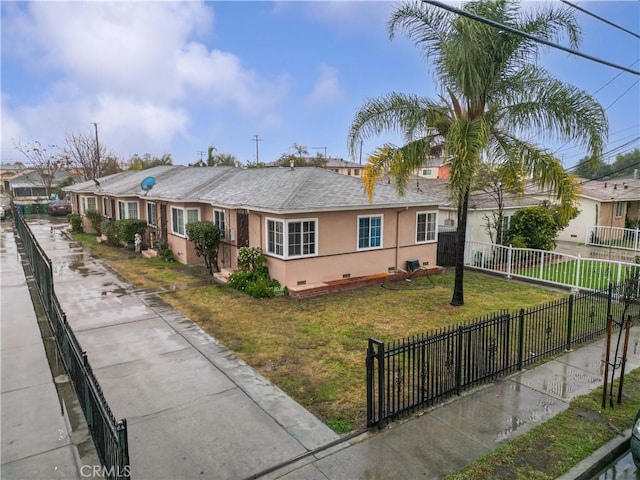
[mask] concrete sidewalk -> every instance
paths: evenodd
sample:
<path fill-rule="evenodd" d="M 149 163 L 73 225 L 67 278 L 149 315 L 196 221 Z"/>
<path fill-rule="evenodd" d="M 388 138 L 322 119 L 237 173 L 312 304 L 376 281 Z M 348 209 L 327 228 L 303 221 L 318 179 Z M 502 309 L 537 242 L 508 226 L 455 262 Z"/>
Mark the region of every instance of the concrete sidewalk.
<path fill-rule="evenodd" d="M 98 260 L 89 256 L 77 242 L 72 242 L 51 226 L 51 219 L 30 217 L 29 225 L 38 241 L 52 261 L 54 274 L 54 289 L 70 324 L 88 358 L 116 418 L 127 418 L 132 479 L 178 479 L 199 478 L 236 479 L 248 477 L 266 468 L 302 454 L 338 438 L 334 432 L 185 317 L 164 302 L 153 292 L 137 292 Z"/>
<path fill-rule="evenodd" d="M 0 261 L 1 405 L 1 439 L 0 450 L 2 479 L 66 479 L 81 478 L 79 456 L 66 413 L 66 405 L 60 401 L 52 376 L 26 279 L 14 239 L 11 220 L 5 220 L 0 225 Z"/>

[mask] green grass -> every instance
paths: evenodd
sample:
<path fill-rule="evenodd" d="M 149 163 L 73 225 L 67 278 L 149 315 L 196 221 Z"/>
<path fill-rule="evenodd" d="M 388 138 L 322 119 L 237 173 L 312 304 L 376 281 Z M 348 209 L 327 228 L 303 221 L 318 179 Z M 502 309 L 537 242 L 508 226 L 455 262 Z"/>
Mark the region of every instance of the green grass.
<path fill-rule="evenodd" d="M 358 427 L 364 423 L 366 409 L 365 358 L 368 337 L 374 337 L 386 342 L 424 333 L 434 329 L 463 322 L 504 309 L 512 310 L 538 305 L 567 295 L 481 274 L 465 272 L 465 306 L 453 308 L 450 304 L 453 286 L 453 274 L 432 276 L 433 286 L 427 277 L 392 285 L 392 289 L 375 286 L 305 299 L 282 297 L 259 300 L 222 286 L 215 285 L 164 294 L 165 299 L 308 409 L 340 431 L 348 425 Z"/>
<path fill-rule="evenodd" d="M 602 388 L 597 389 L 572 401 L 568 409 L 547 421 L 501 446 L 496 450 L 480 458 L 468 465 L 462 470 L 448 476 L 445 480 L 524 479 L 554 479 L 563 474 L 626 429 L 631 427 L 636 414 L 640 408 L 640 368 L 626 374 L 621 405 L 614 403 L 614 407 L 601 408 Z M 614 385 L 614 402 L 617 395 L 617 380 Z"/>
<path fill-rule="evenodd" d="M 597 290 L 604 289 L 611 283 L 617 284 L 620 281 L 624 281 L 640 268 L 640 267 L 634 267 L 630 268 L 616 263 L 607 264 L 603 264 L 603 262 L 586 259 L 580 259 L 580 270 L 577 287 Z M 513 272 L 530 278 L 556 282 L 569 285 L 575 285 L 576 275 L 578 264 L 578 260 L 568 260 L 568 261 L 550 264 L 546 264 L 542 270 L 542 277 L 540 277 L 540 267 L 528 268 Z"/>

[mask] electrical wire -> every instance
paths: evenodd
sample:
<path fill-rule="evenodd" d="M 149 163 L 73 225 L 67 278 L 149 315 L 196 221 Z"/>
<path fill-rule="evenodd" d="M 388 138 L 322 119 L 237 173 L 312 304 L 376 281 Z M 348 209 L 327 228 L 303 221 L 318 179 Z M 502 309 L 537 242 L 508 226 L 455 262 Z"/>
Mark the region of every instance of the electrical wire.
<path fill-rule="evenodd" d="M 637 34 L 623 27 L 593 13 L 566 0 L 559 0 L 563 3 L 586 14 L 591 16 L 605 23 L 640 39 L 640 35 Z"/>
<path fill-rule="evenodd" d="M 545 39 L 538 37 L 501 23 L 471 13 L 435 0 L 420 0 L 424 2 L 451 12 L 491 26 L 523 37 L 533 41 L 586 59 L 604 65 L 636 75 L 640 75 L 640 71 L 637 71 L 578 51 L 549 41 Z"/>

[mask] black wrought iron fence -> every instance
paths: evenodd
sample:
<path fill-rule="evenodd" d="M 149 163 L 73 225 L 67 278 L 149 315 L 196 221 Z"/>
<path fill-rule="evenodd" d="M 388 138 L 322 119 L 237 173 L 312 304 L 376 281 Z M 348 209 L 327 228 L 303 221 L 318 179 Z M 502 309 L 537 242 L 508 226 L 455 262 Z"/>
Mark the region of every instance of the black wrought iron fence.
<path fill-rule="evenodd" d="M 529 309 L 511 313 L 505 311 L 459 325 L 445 328 L 418 336 L 386 343 L 373 338 L 369 339 L 366 361 L 367 395 L 367 426 L 380 426 L 402 415 L 434 404 L 473 386 L 513 371 L 552 355 L 571 349 L 573 345 L 587 341 L 606 332 L 606 320 L 609 313 L 621 321 L 629 315 L 636 319 L 640 317 L 638 285 L 637 281 L 615 286 L 611 285 L 606 290 L 570 295 L 566 298 Z"/>
<path fill-rule="evenodd" d="M 104 467 L 101 472 L 106 478 L 119 479 L 130 478 L 130 470 L 127 426 L 126 419 L 116 420 L 105 398 L 101 387 L 90 366 L 86 353 L 81 347 L 66 319 L 66 315 L 62 309 L 54 290 L 51 262 L 35 238 L 32 232 L 18 211 L 14 208 L 13 213 L 14 223 L 33 274 L 36 286 L 53 332 L 58 350 L 74 387 L 94 442 L 97 452 Z"/>

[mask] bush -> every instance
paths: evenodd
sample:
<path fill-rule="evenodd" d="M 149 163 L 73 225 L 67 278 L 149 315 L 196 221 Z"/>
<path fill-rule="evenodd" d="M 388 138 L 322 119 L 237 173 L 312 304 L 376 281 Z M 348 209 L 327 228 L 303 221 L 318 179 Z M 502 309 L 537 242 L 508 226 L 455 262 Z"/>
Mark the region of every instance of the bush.
<path fill-rule="evenodd" d="M 194 242 L 197 257 L 203 257 L 209 273 L 213 273 L 213 270 L 219 271 L 217 260 L 218 256 L 218 249 L 221 237 L 221 231 L 218 225 L 205 221 L 198 221 L 187 224 L 186 229 L 189 241 Z"/>
<path fill-rule="evenodd" d="M 101 214 L 96 210 L 85 210 L 85 215 L 89 220 L 93 229 L 97 235 L 103 234 L 101 228 L 103 219 Z"/>
<path fill-rule="evenodd" d="M 158 242 L 158 253 L 161 258 L 168 262 L 171 262 L 175 260 L 175 257 L 169 246 L 168 241 L 163 239 Z"/>
<path fill-rule="evenodd" d="M 104 221 L 101 226 L 101 230 L 102 234 L 106 236 L 108 244 L 116 246 L 120 246 L 120 241 L 119 243 L 115 222 L 113 221 Z"/>
<path fill-rule="evenodd" d="M 72 232 L 83 232 L 82 216 L 79 214 L 69 214 L 68 217 L 67 217 L 70 223 L 72 228 Z"/>
<path fill-rule="evenodd" d="M 268 268 L 266 265 L 266 258 L 259 247 L 250 248 L 246 247 L 239 248 L 238 259 L 238 264 L 239 270 L 232 273 L 229 277 L 228 285 L 232 288 L 246 293 L 256 298 L 262 298 L 273 297 L 280 293 L 286 294 L 288 290 L 282 287 L 278 281 L 270 278 Z"/>
<path fill-rule="evenodd" d="M 117 237 L 120 242 L 124 242 L 128 244 L 133 244 L 135 239 L 135 234 L 137 233 L 143 236 L 145 232 L 147 225 L 146 221 L 135 219 L 123 219 L 115 222 L 115 226 Z"/>

